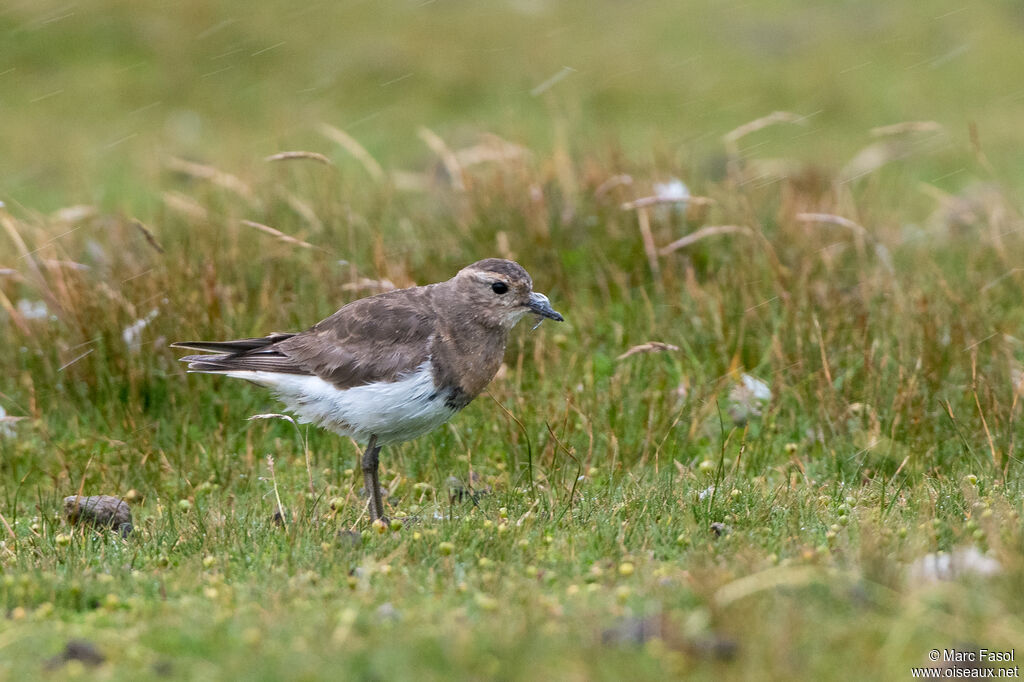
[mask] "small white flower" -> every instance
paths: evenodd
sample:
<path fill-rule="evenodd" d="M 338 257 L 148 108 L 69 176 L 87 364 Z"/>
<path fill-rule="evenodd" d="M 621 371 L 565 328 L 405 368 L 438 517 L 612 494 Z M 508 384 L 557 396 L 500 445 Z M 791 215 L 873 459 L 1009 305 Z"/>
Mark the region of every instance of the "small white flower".
<path fill-rule="evenodd" d="M 141 348 L 141 335 L 143 331 L 148 325 L 158 314 L 158 310 L 153 309 L 144 317 L 136 321 L 127 327 L 122 331 L 122 337 L 130 352 L 138 352 Z"/>
<path fill-rule="evenodd" d="M 655 183 L 654 186 L 655 195 L 664 200 L 671 200 L 684 202 L 690 198 L 690 192 L 686 184 L 682 181 L 676 178 L 671 178 L 667 183 Z"/>
<path fill-rule="evenodd" d="M 668 213 L 675 212 L 682 214 L 686 213 L 688 205 L 688 201 L 691 195 L 689 189 L 685 183 L 677 178 L 670 178 L 669 182 L 661 183 L 655 183 L 653 187 L 655 196 L 661 201 L 666 202 L 674 202 L 657 207 L 657 213 L 666 218 Z"/>
<path fill-rule="evenodd" d="M 14 438 L 16 435 L 16 431 L 15 426 L 17 422 L 23 419 L 23 417 L 8 416 L 4 408 L 0 405 L 0 438 Z"/>
<path fill-rule="evenodd" d="M 767 383 L 751 375 L 743 373 L 740 382 L 733 387 L 729 395 L 729 406 L 728 410 L 735 423 L 739 425 L 745 424 L 751 418 L 761 416 L 763 407 L 767 405 L 772 399 L 772 392 Z"/>
<path fill-rule="evenodd" d="M 930 582 L 949 581 L 968 576 L 989 577 L 1002 573 L 1002 566 L 997 560 L 980 552 L 974 547 L 957 549 L 950 553 L 931 553 L 917 559 L 908 568 L 909 577 L 915 582 Z"/>
<path fill-rule="evenodd" d="M 761 380 L 748 374 L 744 373 L 741 377 L 742 384 L 751 394 L 754 399 L 763 402 L 769 402 L 772 398 L 772 393 L 768 384 Z"/>
<path fill-rule="evenodd" d="M 44 301 L 32 301 L 25 299 L 21 299 L 17 301 L 16 307 L 19 313 L 25 320 L 35 320 L 46 319 L 49 315 L 49 311 Z"/>

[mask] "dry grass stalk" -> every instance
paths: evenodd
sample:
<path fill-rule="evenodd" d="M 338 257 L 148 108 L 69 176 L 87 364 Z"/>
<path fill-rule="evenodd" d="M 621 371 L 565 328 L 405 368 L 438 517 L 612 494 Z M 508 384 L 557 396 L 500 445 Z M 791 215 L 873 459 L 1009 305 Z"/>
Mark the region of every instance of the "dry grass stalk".
<path fill-rule="evenodd" d="M 266 454 L 266 459 L 271 476 L 276 503 L 276 512 L 274 516 L 275 520 L 280 519 L 280 524 L 287 529 L 287 522 L 285 510 L 282 503 L 276 478 L 276 474 L 274 466 L 274 459 L 270 454 Z"/>
<path fill-rule="evenodd" d="M 59 209 L 51 214 L 50 219 L 53 222 L 71 224 L 95 218 L 100 213 L 96 207 L 89 205 L 74 205 Z"/>
<path fill-rule="evenodd" d="M 821 569 L 815 566 L 779 566 L 739 578 L 720 587 L 714 595 L 714 601 L 717 606 L 723 607 L 743 598 L 768 590 L 774 590 L 779 587 L 797 587 L 824 580 L 828 577 Z"/>
<path fill-rule="evenodd" d="M 31 331 L 24 318 L 15 307 L 0 288 L 0 309 L 3 309 L 10 319 L 22 334 L 26 338 L 32 336 Z"/>
<path fill-rule="evenodd" d="M 80 272 L 90 270 L 90 266 L 70 260 L 45 258 L 38 261 L 49 270 L 54 270 L 65 269 Z"/>
<path fill-rule="evenodd" d="M 574 166 L 572 158 L 570 141 L 571 137 L 565 121 L 559 118 L 555 120 L 554 133 L 554 146 L 552 152 L 551 159 L 560 188 L 563 194 L 566 210 L 571 210 L 572 205 L 578 193 L 578 185 Z"/>
<path fill-rule="evenodd" d="M 54 310 L 62 310 L 34 256 L 37 250 L 29 250 L 25 242 L 22 238 L 17 228 L 16 221 L 0 207 L 0 223 L 14 244 L 19 254 L 19 260 L 24 260 L 29 270 L 30 277 L 44 299 Z"/>
<path fill-rule="evenodd" d="M 888 139 L 873 143 L 861 149 L 842 169 L 839 177 L 841 183 L 846 183 L 859 178 L 875 171 L 892 161 L 908 157 L 913 150 L 906 140 L 898 139 Z"/>
<path fill-rule="evenodd" d="M 454 152 L 456 159 L 462 168 L 485 163 L 505 163 L 525 159 L 530 153 L 527 148 L 508 141 L 496 135 L 486 134 L 480 144 L 460 149 Z"/>
<path fill-rule="evenodd" d="M 644 248 L 652 274 L 657 277 L 660 273 L 660 264 L 658 260 L 658 252 L 654 240 L 650 225 L 649 211 L 645 208 L 640 208 L 637 212 L 638 221 Z"/>
<path fill-rule="evenodd" d="M 196 201 L 191 198 L 179 193 L 167 191 L 162 194 L 162 199 L 165 205 L 170 209 L 193 221 L 206 221 L 208 217 L 208 211 Z"/>
<path fill-rule="evenodd" d="M 625 186 L 632 185 L 633 181 L 632 175 L 624 174 L 618 174 L 612 176 L 601 183 L 594 191 L 594 197 L 599 198 L 613 189 L 620 186 Z"/>
<path fill-rule="evenodd" d="M 705 206 L 717 203 L 714 199 L 707 197 L 690 195 L 683 197 L 649 196 L 624 203 L 620 206 L 624 210 L 633 210 L 650 206 L 665 204 L 672 204 L 679 203 L 697 206 Z"/>
<path fill-rule="evenodd" d="M 933 121 L 907 121 L 873 128 L 869 131 L 872 136 L 878 137 L 903 134 L 907 133 L 930 132 L 940 132 L 945 129 L 940 123 Z"/>
<path fill-rule="evenodd" d="M 833 214 L 819 213 L 799 213 L 795 217 L 798 221 L 805 222 L 813 222 L 831 224 L 845 227 L 858 234 L 868 237 L 870 236 L 866 229 L 857 223 L 847 218 Z"/>
<path fill-rule="evenodd" d="M 662 342 L 651 341 L 631 347 L 625 352 L 615 359 L 622 360 L 637 354 L 657 352 L 675 352 L 681 349 L 677 346 Z"/>
<path fill-rule="evenodd" d="M 245 225 L 253 228 L 270 235 L 273 236 L 283 242 L 295 245 L 303 248 L 312 249 L 318 248 L 311 244 L 266 225 L 258 222 L 247 220 L 241 220 L 240 222 Z"/>
<path fill-rule="evenodd" d="M 139 220 L 136 219 L 131 222 L 142 234 L 147 242 L 152 247 L 161 254 L 165 253 L 164 249 L 150 229 L 149 229 Z"/>
<path fill-rule="evenodd" d="M 341 291 L 370 291 L 381 292 L 390 291 L 396 289 L 395 284 L 389 280 L 385 279 L 376 280 L 364 277 L 360 277 L 358 280 L 341 285 Z"/>
<path fill-rule="evenodd" d="M 743 124 L 725 134 L 722 138 L 728 153 L 732 156 L 738 156 L 738 141 L 745 136 L 767 127 L 781 123 L 789 123 L 798 124 L 803 123 L 806 117 L 784 111 L 776 111 L 768 115 Z"/>
<path fill-rule="evenodd" d="M 882 264 L 890 273 L 894 272 L 891 256 L 887 248 L 880 242 L 865 228 L 859 224 L 845 217 L 832 214 L 820 213 L 798 213 L 795 217 L 798 221 L 810 223 L 830 224 L 846 228 L 852 232 L 856 240 L 856 247 L 859 253 L 863 255 L 866 242 L 872 242 L 875 254 Z"/>
<path fill-rule="evenodd" d="M 544 81 L 530 90 L 531 96 L 536 97 L 544 93 L 562 80 L 572 74 L 577 70 L 568 66 L 563 66 L 560 70 Z"/>
<path fill-rule="evenodd" d="M 776 111 L 768 115 L 754 120 L 737 127 L 725 134 L 722 138 L 726 150 L 728 175 L 736 184 L 742 184 L 743 176 L 740 159 L 739 140 L 745 136 L 770 126 L 782 123 L 790 123 L 794 124 L 803 123 L 806 118 L 790 112 Z"/>
<path fill-rule="evenodd" d="M 171 170 L 200 179 L 208 181 L 222 188 L 232 192 L 252 204 L 258 203 L 257 197 L 252 189 L 237 176 L 219 170 L 211 166 L 181 159 L 173 156 L 164 163 Z"/>
<path fill-rule="evenodd" d="M 456 156 L 441 137 L 428 128 L 422 126 L 417 131 L 418 135 L 433 152 L 438 155 L 448 174 L 453 188 L 459 191 L 464 191 L 466 187 L 462 168 Z"/>
<path fill-rule="evenodd" d="M 815 223 L 835 225 L 849 229 L 856 237 L 858 251 L 863 251 L 865 241 L 869 240 L 874 241 L 869 232 L 861 225 L 847 218 L 833 214 L 819 213 L 800 213 L 795 216 L 797 221 L 808 223 Z"/>
<path fill-rule="evenodd" d="M 323 224 L 312 207 L 302 199 L 296 195 L 286 190 L 282 190 L 282 195 L 285 201 L 291 209 L 301 217 L 312 227 L 318 232 L 323 230 Z"/>
<path fill-rule="evenodd" d="M 334 166 L 333 162 L 325 155 L 315 152 L 296 150 L 294 151 L 287 151 L 279 152 L 264 158 L 264 160 L 270 162 L 294 160 L 312 160 L 327 166 Z"/>
<path fill-rule="evenodd" d="M 747 235 L 752 235 L 755 233 L 749 228 L 744 226 L 732 225 L 721 225 L 717 226 L 706 226 L 663 247 L 658 252 L 658 254 L 664 256 L 686 247 L 703 239 L 714 235 L 735 233 Z"/>
<path fill-rule="evenodd" d="M 84 352 L 78 355 L 69 361 L 61 365 L 57 370 L 59 373 L 91 354 L 95 349 L 90 348 Z"/>
<path fill-rule="evenodd" d="M 381 166 L 363 146 L 346 132 L 327 123 L 321 123 L 319 127 L 321 134 L 338 144 L 357 160 L 358 160 L 374 181 L 384 180 L 385 174 Z"/>

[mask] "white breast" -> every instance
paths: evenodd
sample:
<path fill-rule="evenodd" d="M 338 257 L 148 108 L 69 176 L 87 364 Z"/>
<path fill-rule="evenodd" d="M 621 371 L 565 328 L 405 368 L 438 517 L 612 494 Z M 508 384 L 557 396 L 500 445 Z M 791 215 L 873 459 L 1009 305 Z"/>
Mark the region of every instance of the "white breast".
<path fill-rule="evenodd" d="M 259 371 L 226 371 L 225 375 L 248 380 L 271 389 L 303 423 L 313 423 L 344 436 L 349 436 L 360 442 L 367 442 L 371 435 L 376 435 L 380 444 L 403 442 L 427 433 L 451 418 L 456 412 L 445 404 L 445 397 L 434 384 L 430 360 L 395 382 L 378 382 L 341 390 L 319 377 Z"/>

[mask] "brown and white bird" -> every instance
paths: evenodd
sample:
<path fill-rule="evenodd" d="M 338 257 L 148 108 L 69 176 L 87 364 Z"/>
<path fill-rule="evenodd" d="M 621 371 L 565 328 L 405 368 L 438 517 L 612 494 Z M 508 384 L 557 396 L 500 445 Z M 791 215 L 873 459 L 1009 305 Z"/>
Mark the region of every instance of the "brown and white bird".
<path fill-rule="evenodd" d="M 182 357 L 190 372 L 210 373 L 245 379 L 270 389 L 300 419 L 367 444 L 361 461 L 372 520 L 384 518 L 378 478 L 378 458 L 382 446 L 412 440 L 449 420 L 485 389 L 501 365 L 510 329 L 526 314 L 563 321 L 545 295 L 532 291 L 532 281 L 525 269 L 513 261 L 491 258 L 472 263 L 446 282 L 388 292 L 354 301 L 301 333 L 275 333 L 264 337 L 221 342 L 182 342 L 173 346 L 213 353 Z"/>

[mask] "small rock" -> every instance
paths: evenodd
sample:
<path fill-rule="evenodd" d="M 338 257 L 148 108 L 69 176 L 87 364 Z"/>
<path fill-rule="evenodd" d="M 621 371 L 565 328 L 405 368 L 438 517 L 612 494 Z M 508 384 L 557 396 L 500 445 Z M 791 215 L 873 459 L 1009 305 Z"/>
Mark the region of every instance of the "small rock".
<path fill-rule="evenodd" d="M 375 614 L 378 620 L 382 622 L 398 622 L 401 618 L 401 612 L 390 602 L 383 603 L 376 609 Z"/>
<path fill-rule="evenodd" d="M 728 661 L 734 659 L 738 649 L 738 643 L 730 639 L 714 635 L 688 641 L 687 649 L 692 656 L 709 660 Z"/>
<path fill-rule="evenodd" d="M 337 538 L 340 545 L 344 547 L 353 548 L 358 548 L 362 542 L 362 536 L 360 532 L 346 529 L 342 529 L 337 532 Z"/>
<path fill-rule="evenodd" d="M 461 502 L 468 498 L 475 504 L 480 496 L 492 493 L 492 488 L 484 482 L 482 477 L 474 471 L 470 473 L 468 485 L 460 479 L 454 476 L 450 476 L 447 481 L 449 493 L 450 502 Z"/>
<path fill-rule="evenodd" d="M 79 661 L 88 666 L 96 666 L 101 664 L 106 660 L 104 655 L 90 642 L 86 640 L 69 640 L 61 653 L 47 660 L 45 667 L 49 669 L 55 669 L 71 661 Z"/>
<path fill-rule="evenodd" d="M 662 619 L 650 617 L 646 618 L 626 617 L 620 619 L 611 627 L 605 630 L 601 634 L 602 643 L 609 645 L 632 645 L 639 646 L 654 638 L 663 639 L 665 634 Z"/>
<path fill-rule="evenodd" d="M 84 497 L 76 496 L 67 496 L 64 500 L 64 513 L 69 522 L 74 523 L 82 522 L 91 524 L 98 527 L 109 527 L 116 528 L 123 536 L 127 536 L 133 530 L 131 512 L 128 504 L 122 499 L 105 495 Z"/>
<path fill-rule="evenodd" d="M 714 522 L 710 524 L 710 528 L 716 537 L 721 537 L 729 534 L 733 531 L 730 526 L 724 523 L 720 522 Z"/>
<path fill-rule="evenodd" d="M 173 666 L 171 662 L 167 660 L 159 660 L 152 664 L 152 670 L 155 675 L 159 677 L 170 677 L 173 672 Z"/>

